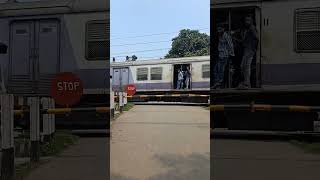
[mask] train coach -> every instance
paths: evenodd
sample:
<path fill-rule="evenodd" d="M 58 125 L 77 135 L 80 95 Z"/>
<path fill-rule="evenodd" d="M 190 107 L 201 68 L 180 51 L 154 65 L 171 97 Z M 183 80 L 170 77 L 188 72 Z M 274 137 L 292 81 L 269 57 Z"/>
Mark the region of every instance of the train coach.
<path fill-rule="evenodd" d="M 137 94 L 172 93 L 170 92 L 183 93 L 209 93 L 210 87 L 210 56 L 200 56 L 196 57 L 191 57 L 177 58 L 167 59 L 145 60 L 130 61 L 120 62 L 111 62 L 111 74 L 113 79 L 112 83 L 112 87 L 114 91 L 119 91 L 119 88 L 131 84 L 135 85 Z M 177 83 L 178 75 L 178 70 L 187 71 L 187 69 L 190 73 L 190 77 L 189 86 L 184 85 L 182 88 L 179 88 Z"/>
<path fill-rule="evenodd" d="M 2 75 L 3 75 L 1 80 L 7 92 L 15 95 L 19 99 L 30 96 L 36 96 L 45 97 L 50 95 L 51 82 L 55 78 L 57 74 L 64 72 L 71 72 L 81 79 L 83 86 L 83 95 L 79 103 L 73 106 L 81 107 L 109 106 L 109 57 L 110 51 L 109 44 L 109 27 L 110 23 L 109 16 L 109 1 L 103 0 L 50 0 L 42 1 L 36 0 L 18 1 L 0 1 L 0 42 L 8 46 L 8 53 L 0 55 Z M 95 114 L 83 113 L 75 113 L 67 118 L 56 116 L 57 127 L 70 128 L 106 128 L 109 124 L 106 120 L 108 116 L 99 117 Z"/>
<path fill-rule="evenodd" d="M 227 23 L 226 28 L 227 32 L 233 35 L 238 30 L 244 29 L 244 17 L 249 15 L 253 18 L 254 24 L 258 32 L 259 41 L 258 50 L 252 64 L 251 83 L 252 88 L 245 90 L 233 89 L 238 85 L 230 83 L 226 86 L 227 88 L 219 90 L 212 90 L 211 99 L 214 104 L 230 105 L 249 104 L 290 105 L 298 105 L 319 106 L 320 90 L 320 79 L 319 73 L 320 65 L 319 61 L 320 57 L 320 30 L 319 26 L 320 18 L 320 3 L 316 0 L 292 0 L 290 1 L 282 0 L 211 0 L 211 31 L 212 37 L 217 37 L 217 23 Z M 259 130 L 306 131 L 312 131 L 314 122 L 318 120 L 318 114 L 315 112 L 274 112 L 270 110 L 270 112 L 252 112 L 252 113 L 240 111 L 226 112 L 212 112 L 212 125 L 216 128 L 246 129 Z M 234 62 L 241 62 L 242 55 L 236 51 L 236 56 L 233 58 Z M 236 77 L 229 74 L 227 82 L 233 81 Z M 215 58 L 211 57 L 213 65 L 215 62 Z M 215 47 L 211 47 L 211 51 L 215 51 Z"/>

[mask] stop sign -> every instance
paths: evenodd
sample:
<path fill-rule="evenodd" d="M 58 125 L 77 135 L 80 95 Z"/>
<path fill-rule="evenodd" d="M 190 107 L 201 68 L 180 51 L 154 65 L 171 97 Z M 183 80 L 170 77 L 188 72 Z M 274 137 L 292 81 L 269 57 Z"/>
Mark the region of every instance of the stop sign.
<path fill-rule="evenodd" d="M 81 80 L 75 74 L 68 72 L 64 72 L 66 73 L 62 73 L 58 74 L 51 84 L 51 89 L 50 93 L 53 98 L 54 98 L 56 103 L 60 105 L 69 106 L 73 105 L 80 101 L 80 99 L 83 93 L 83 86 Z"/>
<path fill-rule="evenodd" d="M 132 96 L 136 93 L 136 89 L 135 85 L 130 84 L 126 86 L 126 91 L 128 95 L 128 96 Z"/>

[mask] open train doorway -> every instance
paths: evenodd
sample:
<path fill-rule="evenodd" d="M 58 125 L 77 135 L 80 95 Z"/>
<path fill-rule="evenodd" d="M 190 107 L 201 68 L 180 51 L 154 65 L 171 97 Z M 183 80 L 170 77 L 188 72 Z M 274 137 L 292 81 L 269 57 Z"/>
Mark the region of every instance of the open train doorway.
<path fill-rule="evenodd" d="M 192 85 L 191 66 L 190 64 L 176 64 L 174 65 L 173 66 L 173 88 L 176 89 L 184 89 L 189 90 L 193 87 L 190 86 Z"/>
<path fill-rule="evenodd" d="M 259 39 L 259 44 L 261 43 L 261 39 L 259 35 L 261 31 L 260 30 L 260 21 L 261 13 L 259 8 L 249 6 L 251 7 L 243 7 L 223 8 L 219 8 L 211 10 L 212 24 L 213 37 L 213 41 L 214 47 L 218 48 L 218 36 L 216 31 L 218 24 L 224 24 L 226 32 L 231 36 L 233 40 L 235 56 L 230 59 L 230 63 L 226 65 L 225 71 L 224 86 L 226 88 L 236 88 L 243 79 L 243 75 L 241 71 L 241 64 L 243 56 L 243 49 L 241 41 L 239 41 L 243 35 L 245 31 L 245 19 L 247 16 L 251 16 L 253 20 L 253 23 L 257 30 Z M 260 45 L 258 45 L 258 50 L 252 61 L 251 68 L 251 87 L 260 87 L 261 72 L 260 71 L 260 53 L 259 49 Z M 215 64 L 215 60 L 217 56 L 214 56 L 212 64 Z M 213 49 L 213 51 L 217 51 L 217 49 Z"/>

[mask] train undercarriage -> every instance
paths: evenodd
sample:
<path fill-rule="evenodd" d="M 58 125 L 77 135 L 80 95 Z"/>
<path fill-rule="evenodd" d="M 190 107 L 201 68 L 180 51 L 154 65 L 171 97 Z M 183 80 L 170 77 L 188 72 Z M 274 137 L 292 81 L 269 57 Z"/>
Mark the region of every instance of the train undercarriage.
<path fill-rule="evenodd" d="M 234 110 L 232 111 L 211 111 L 211 129 L 219 128 L 223 128 L 231 130 L 251 130 L 274 131 L 306 131 L 311 132 L 315 130 L 314 126 L 318 119 L 318 112 L 300 112 L 278 111 L 241 111 Z M 315 91 L 270 91 L 258 89 L 252 89 L 250 90 L 222 90 L 218 91 L 216 90 L 211 92 L 211 99 L 212 105 L 227 105 L 250 104 L 286 105 L 311 106 L 318 106 L 319 104 L 320 93 Z"/>
<path fill-rule="evenodd" d="M 128 101 L 135 102 L 174 102 L 195 103 L 209 103 L 210 93 L 208 90 L 171 90 L 169 91 L 141 91 L 137 92 L 134 96 L 129 98 Z"/>

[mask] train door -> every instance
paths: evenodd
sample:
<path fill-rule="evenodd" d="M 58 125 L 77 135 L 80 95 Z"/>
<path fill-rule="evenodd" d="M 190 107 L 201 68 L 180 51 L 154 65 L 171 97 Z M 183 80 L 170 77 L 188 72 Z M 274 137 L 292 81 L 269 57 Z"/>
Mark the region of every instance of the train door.
<path fill-rule="evenodd" d="M 213 31 L 214 43 L 217 44 L 218 37 L 216 31 L 217 24 L 225 24 L 225 28 L 228 33 L 232 36 L 233 40 L 235 53 L 235 57 L 231 57 L 231 63 L 227 65 L 225 73 L 224 86 L 228 88 L 235 87 L 242 81 L 242 76 L 240 67 L 242 59 L 242 48 L 241 43 L 236 40 L 241 39 L 241 33 L 244 29 L 244 20 L 246 16 L 251 15 L 253 18 L 255 27 L 256 27 L 259 35 L 261 33 L 260 29 L 261 25 L 260 26 L 261 12 L 259 7 L 253 7 L 244 7 L 222 8 L 214 9 L 211 16 L 214 17 L 213 22 Z M 260 87 L 260 78 L 261 80 L 260 72 L 260 68 L 261 60 L 259 48 L 258 47 L 258 51 L 252 62 L 251 69 L 251 83 L 252 87 Z M 261 38 L 258 39 L 261 45 Z"/>
<path fill-rule="evenodd" d="M 121 73 L 121 69 L 113 69 L 112 82 L 112 87 L 114 91 L 119 91 L 120 85 L 120 79 Z"/>
<path fill-rule="evenodd" d="M 113 69 L 113 76 L 112 81 L 113 79 L 112 85 L 114 90 L 116 91 L 120 91 L 121 89 L 121 87 L 123 87 L 129 84 L 129 68 L 115 68 L 117 69 Z"/>
<path fill-rule="evenodd" d="M 36 35 L 36 55 L 37 57 L 35 66 L 38 68 L 36 72 L 37 76 L 36 75 L 36 80 L 38 83 L 38 92 L 42 94 L 47 94 L 50 88 L 51 81 L 54 77 L 59 71 L 60 48 L 59 43 L 60 45 L 60 39 L 59 22 L 56 20 L 41 20 L 36 22 L 35 27 L 36 27 L 35 31 Z"/>
<path fill-rule="evenodd" d="M 185 89 L 189 90 L 191 89 L 192 81 L 191 65 L 189 64 L 176 64 L 174 65 L 173 66 L 173 89 Z M 183 80 L 179 81 L 181 82 L 178 81 L 179 71 L 182 71 L 183 76 Z"/>
<path fill-rule="evenodd" d="M 23 93 L 24 92 L 35 92 L 34 77 L 34 68 L 33 64 L 35 59 L 34 52 L 35 47 L 34 44 L 34 27 L 32 21 L 24 21 L 22 22 L 15 22 L 11 24 L 10 41 L 10 57 L 9 68 L 10 66 L 9 73 L 9 91 L 16 93 L 16 91 Z"/>
<path fill-rule="evenodd" d="M 16 21 L 11 24 L 10 41 L 9 86 L 9 91 L 16 93 L 29 93 L 48 94 L 49 92 L 51 80 L 59 70 L 59 25 L 57 20 L 37 20 L 35 21 Z"/>
<path fill-rule="evenodd" d="M 121 71 L 121 82 L 122 86 L 125 86 L 129 84 L 129 69 L 127 68 L 122 68 Z"/>

